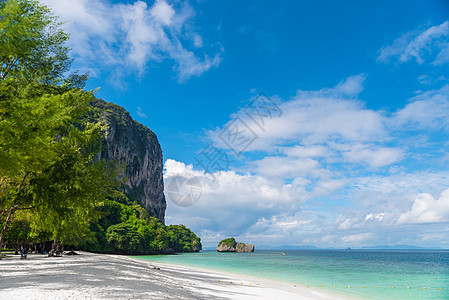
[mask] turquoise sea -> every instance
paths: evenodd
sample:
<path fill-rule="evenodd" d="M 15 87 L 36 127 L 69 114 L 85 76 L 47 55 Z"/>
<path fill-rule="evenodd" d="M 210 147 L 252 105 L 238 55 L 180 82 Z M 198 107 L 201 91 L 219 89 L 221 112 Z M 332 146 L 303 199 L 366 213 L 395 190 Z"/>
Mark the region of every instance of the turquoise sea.
<path fill-rule="evenodd" d="M 165 263 L 196 267 L 275 280 L 287 283 L 324 289 L 365 299 L 449 299 L 449 250 L 311 250 L 257 250 L 253 253 L 219 253 L 215 251 L 203 251 L 199 253 L 153 256 L 139 256 L 135 258 Z"/>

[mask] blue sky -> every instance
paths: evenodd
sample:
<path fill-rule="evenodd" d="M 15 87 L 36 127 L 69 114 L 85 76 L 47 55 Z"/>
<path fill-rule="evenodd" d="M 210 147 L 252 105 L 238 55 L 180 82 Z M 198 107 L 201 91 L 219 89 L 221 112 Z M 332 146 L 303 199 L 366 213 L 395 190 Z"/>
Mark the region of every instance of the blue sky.
<path fill-rule="evenodd" d="M 206 247 L 214 246 L 221 239 L 232 235 L 245 242 L 276 245 L 313 245 L 321 247 L 359 247 L 383 244 L 409 244 L 428 247 L 449 247 L 449 143 L 449 3 L 442 0 L 418 1 L 278 1 L 176 1 L 44 0 L 61 17 L 70 36 L 75 68 L 92 74 L 88 89 L 99 88 L 97 96 L 125 107 L 135 119 L 151 128 L 158 136 L 164 155 L 166 185 L 177 176 L 196 177 L 201 183 L 201 197 L 193 206 L 176 206 L 168 195 L 167 223 L 184 223 L 198 233 Z M 234 153 L 222 138 L 237 124 L 246 124 L 247 131 L 242 136 L 254 142 Z M 265 119 L 261 127 L 250 115 L 261 100 L 271 104 L 274 113 Z M 229 160 L 229 164 L 201 166 L 197 160 L 205 155 L 206 150 L 213 150 Z M 269 98 L 257 97 L 264 92 Z"/>

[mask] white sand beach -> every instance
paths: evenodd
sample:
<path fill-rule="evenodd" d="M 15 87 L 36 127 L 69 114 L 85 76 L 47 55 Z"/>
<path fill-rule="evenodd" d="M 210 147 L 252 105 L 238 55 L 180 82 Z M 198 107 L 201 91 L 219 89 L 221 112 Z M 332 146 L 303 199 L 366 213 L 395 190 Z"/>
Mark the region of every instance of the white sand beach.
<path fill-rule="evenodd" d="M 310 288 L 238 275 L 229 274 L 201 269 L 149 262 L 124 256 L 112 255 L 104 255 L 82 252 L 76 256 L 50 257 L 38 254 L 30 254 L 26 260 L 20 260 L 20 255 L 12 255 L 0 260 L 0 299 L 155 299 L 348 299 L 333 295 L 317 288 Z"/>

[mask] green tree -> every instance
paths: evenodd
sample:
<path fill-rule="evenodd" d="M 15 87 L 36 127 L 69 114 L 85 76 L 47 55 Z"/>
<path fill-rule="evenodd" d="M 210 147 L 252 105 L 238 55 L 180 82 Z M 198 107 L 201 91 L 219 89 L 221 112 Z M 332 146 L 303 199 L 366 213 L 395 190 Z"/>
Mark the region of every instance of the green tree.
<path fill-rule="evenodd" d="M 94 156 L 100 148 L 101 127 L 96 124 L 81 131 L 75 129 L 68 136 L 57 143 L 56 151 L 58 155 L 53 164 L 30 182 L 31 189 L 36 199 L 34 211 L 33 225 L 36 232 L 42 231 L 50 231 L 55 245 L 57 240 L 74 245 L 82 243 L 88 237 L 93 236 L 89 229 L 90 222 L 97 220 L 101 216 L 96 207 L 105 200 L 111 189 L 118 187 L 117 177 L 118 173 L 115 163 L 106 161 L 95 161 Z"/>
<path fill-rule="evenodd" d="M 55 129 L 62 126 L 67 120 L 73 117 L 74 107 L 64 105 L 74 97 L 73 92 L 69 90 L 70 95 L 60 92 L 59 97 L 53 96 L 46 84 L 57 81 L 70 64 L 67 53 L 68 49 L 64 44 L 67 39 L 67 35 L 63 34 L 54 18 L 46 8 L 34 1 L 19 1 L 12 0 L 0 2 L 0 160 L 0 212 L 4 217 L 3 228 L 0 240 L 0 250 L 10 221 L 16 210 L 28 208 L 32 198 L 29 192 L 29 180 L 46 166 L 47 162 L 52 160 L 54 156 L 51 150 L 56 134 Z"/>
<path fill-rule="evenodd" d="M 82 123 L 82 118 L 89 110 L 89 104 L 93 97 L 92 92 L 83 91 L 87 75 L 67 74 L 71 64 L 66 43 L 68 35 L 64 33 L 56 18 L 47 8 L 36 1 L 26 0 L 9 0 L 0 2 L 0 208 L 0 219 L 3 223 L 0 241 L 0 251 L 10 222 L 18 210 L 33 210 L 35 228 L 48 230 L 55 237 L 80 236 L 88 221 L 92 219 L 91 210 L 102 194 L 103 188 L 110 186 L 110 176 L 101 177 L 112 170 L 103 163 L 93 163 L 93 153 L 99 150 L 97 145 L 91 141 L 99 138 L 99 126 Z"/>
<path fill-rule="evenodd" d="M 88 108 L 89 101 L 93 95 L 77 89 L 69 89 L 62 87 L 49 89 L 37 84 L 24 86 L 20 88 L 11 84 L 0 84 L 0 211 L 6 216 L 0 242 L 1 246 L 8 223 L 16 211 L 32 208 L 36 200 L 30 188 L 30 182 L 35 178 L 41 176 L 42 172 L 50 167 L 59 157 L 58 148 L 68 143 L 65 136 L 70 134 L 68 129 L 73 127 L 73 122 L 79 119 Z"/>
<path fill-rule="evenodd" d="M 112 226 L 108 228 L 107 233 L 107 238 L 108 242 L 113 246 L 116 252 L 123 253 L 136 253 L 140 243 L 141 243 L 141 236 L 138 231 L 136 227 L 132 224 L 128 223 L 121 223 Z"/>
<path fill-rule="evenodd" d="M 12 245 L 18 251 L 20 250 L 20 246 L 27 242 L 31 241 L 31 232 L 30 219 L 31 215 L 29 211 L 21 211 L 11 223 L 10 227 L 5 238 L 6 242 L 11 246 Z"/>
<path fill-rule="evenodd" d="M 97 211 L 98 210 L 101 217 L 98 221 L 98 223 L 104 230 L 108 230 L 106 229 L 111 226 L 122 222 L 122 210 L 124 210 L 124 205 L 115 201 L 109 200 L 105 200 L 102 204 L 102 205 L 97 207 Z"/>
<path fill-rule="evenodd" d="M 191 230 L 184 225 L 170 225 L 165 228 L 169 237 L 169 244 L 170 248 L 174 249 L 175 252 L 194 252 L 198 251 L 202 249 L 202 244 L 201 246 L 200 238 L 195 235 Z"/>
<path fill-rule="evenodd" d="M 35 82 L 37 78 L 40 83 L 53 84 L 61 81 L 65 72 L 70 69 L 71 61 L 68 55 L 69 49 L 65 44 L 68 39 L 68 35 L 61 29 L 61 24 L 48 8 L 36 1 L 26 0 L 9 0 L 0 2 L 0 77 L 0 83 L 4 83 L 10 81 L 28 81 Z"/>

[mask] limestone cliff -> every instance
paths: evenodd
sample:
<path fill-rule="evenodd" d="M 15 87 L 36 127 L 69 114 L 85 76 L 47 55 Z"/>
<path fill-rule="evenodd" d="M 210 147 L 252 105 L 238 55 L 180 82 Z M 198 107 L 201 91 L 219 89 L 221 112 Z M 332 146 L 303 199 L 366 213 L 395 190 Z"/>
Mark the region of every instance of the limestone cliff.
<path fill-rule="evenodd" d="M 237 242 L 236 242 L 234 238 L 229 238 L 221 241 L 216 249 L 219 252 L 254 252 L 255 248 L 256 247 L 252 244 L 248 244 Z"/>
<path fill-rule="evenodd" d="M 99 159 L 112 159 L 117 161 L 124 165 L 124 175 L 126 182 L 122 189 L 125 194 L 130 200 L 134 200 L 142 204 L 151 215 L 159 219 L 164 223 L 166 204 L 164 193 L 163 176 L 163 164 L 162 151 L 156 135 L 150 129 L 131 118 L 130 114 L 123 108 L 117 105 L 96 98 L 92 103 L 95 111 L 93 114 L 107 124 L 106 137 L 103 150 L 99 155 Z"/>

